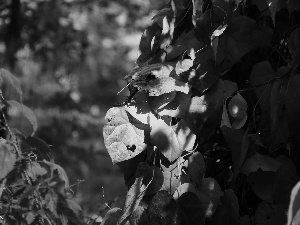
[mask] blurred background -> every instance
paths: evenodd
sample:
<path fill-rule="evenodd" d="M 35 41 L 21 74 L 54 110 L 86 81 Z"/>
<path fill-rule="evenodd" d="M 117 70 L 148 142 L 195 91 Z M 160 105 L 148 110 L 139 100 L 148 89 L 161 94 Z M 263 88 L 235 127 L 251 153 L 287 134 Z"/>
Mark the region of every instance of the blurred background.
<path fill-rule="evenodd" d="M 135 61 L 139 55 L 138 46 L 142 32 L 151 22 L 151 18 L 166 4 L 165 0 L 63 0 L 0 0 L 0 68 L 6 68 L 21 80 L 24 104 L 33 110 L 38 119 L 38 130 L 35 135 L 44 140 L 51 146 L 55 156 L 55 161 L 65 169 L 73 186 L 73 190 L 77 192 L 76 198 L 82 207 L 85 214 L 97 211 L 98 206 L 125 192 L 125 187 L 122 173 L 117 166 L 113 166 L 103 143 L 102 130 L 105 123 L 104 118 L 107 110 L 115 103 L 124 101 L 128 93 L 124 91 L 118 95 L 116 94 L 127 84 L 122 79 L 135 65 Z M 30 123 L 17 111 L 12 109 L 8 111 L 10 127 L 14 127 L 28 135 L 33 131 Z M 6 99 L 16 99 L 13 91 L 1 84 Z"/>

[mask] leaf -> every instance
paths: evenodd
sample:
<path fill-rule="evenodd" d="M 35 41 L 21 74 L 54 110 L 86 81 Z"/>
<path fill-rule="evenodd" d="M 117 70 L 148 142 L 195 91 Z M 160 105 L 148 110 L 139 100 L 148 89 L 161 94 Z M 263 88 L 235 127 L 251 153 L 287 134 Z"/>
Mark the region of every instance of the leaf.
<path fill-rule="evenodd" d="M 199 199 L 195 193 L 191 192 L 185 192 L 179 197 L 178 202 L 178 219 L 180 224 L 199 225 L 204 225 L 205 221 L 205 215 L 204 210 Z"/>
<path fill-rule="evenodd" d="M 230 189 L 225 191 L 223 196 L 221 197 L 220 202 L 215 212 L 211 218 L 207 220 L 206 225 L 239 225 L 239 205 L 237 196 L 235 194 L 232 189 Z"/>
<path fill-rule="evenodd" d="M 196 27 L 197 25 L 198 20 L 199 20 L 202 13 L 202 8 L 204 4 L 204 1 L 202 0 L 192 0 L 193 4 L 193 12 L 192 21 L 194 26 Z"/>
<path fill-rule="evenodd" d="M 129 222 L 130 220 L 130 225 L 145 225 L 143 224 L 147 225 L 149 224 L 149 220 L 147 215 L 146 213 L 146 209 L 144 207 L 140 206 L 139 205 L 135 211 L 134 211 L 130 217 Z"/>
<path fill-rule="evenodd" d="M 4 178 L 13 168 L 16 161 L 16 154 L 14 153 L 14 149 L 6 140 L 2 139 L 0 139 L 0 180 Z"/>
<path fill-rule="evenodd" d="M 34 221 L 37 215 L 32 212 L 29 212 L 25 214 L 25 219 L 28 225 L 32 224 Z"/>
<path fill-rule="evenodd" d="M 69 187 L 69 179 L 65 171 L 60 165 L 50 162 L 49 162 L 45 160 L 43 160 L 44 163 L 49 166 L 52 171 L 57 171 L 58 174 L 60 179 L 65 182 L 65 185 L 64 185 L 67 190 Z"/>
<path fill-rule="evenodd" d="M 48 192 L 45 196 L 45 201 L 44 206 L 45 208 L 50 210 L 50 212 L 54 214 L 56 218 L 57 216 L 58 218 L 57 205 L 58 197 L 56 193 L 54 192 Z"/>
<path fill-rule="evenodd" d="M 217 58 L 216 55 L 217 55 L 218 43 L 219 39 L 218 37 L 226 30 L 227 26 L 227 25 L 222 26 L 221 24 L 212 34 L 211 37 L 211 44 L 213 48 L 215 57 L 215 59 Z"/>
<path fill-rule="evenodd" d="M 259 204 L 257 209 L 255 213 L 255 217 L 257 224 L 258 225 L 279 225 L 286 224 L 286 217 L 285 213 L 286 207 L 285 205 L 273 205 L 271 206 L 264 202 L 263 202 Z"/>
<path fill-rule="evenodd" d="M 288 0 L 287 3 L 287 8 L 289 12 L 290 16 L 294 11 L 299 11 L 300 9 L 300 2 L 297 0 Z"/>
<path fill-rule="evenodd" d="M 194 152 L 188 159 L 188 175 L 191 180 L 198 186 L 201 186 L 205 171 L 206 167 L 202 154 L 199 152 Z"/>
<path fill-rule="evenodd" d="M 24 114 L 24 115 L 29 121 L 32 125 L 33 127 L 33 131 L 32 135 L 36 132 L 37 128 L 37 119 L 34 113 L 31 109 L 24 105 L 16 101 L 12 100 L 8 100 L 7 103 L 11 106 L 16 108 Z"/>
<path fill-rule="evenodd" d="M 183 171 L 179 171 L 177 164 L 170 166 L 167 168 L 163 166 L 163 170 L 164 182 L 162 187 L 161 190 L 165 190 L 169 192 L 167 193 L 173 194 L 180 185 L 181 179 L 181 172 Z"/>
<path fill-rule="evenodd" d="M 145 178 L 143 182 L 147 187 L 146 195 L 149 195 L 157 193 L 161 188 L 164 182 L 164 177 L 162 172 L 161 169 L 155 166 L 151 166 L 148 174 Z"/>
<path fill-rule="evenodd" d="M 177 202 L 178 200 L 184 193 L 191 192 L 197 195 L 197 197 L 198 199 L 199 191 L 192 183 L 184 183 L 180 185 L 173 194 L 173 197 Z"/>
<path fill-rule="evenodd" d="M 244 118 L 247 114 L 247 103 L 245 99 L 239 94 L 241 93 L 237 93 L 236 95 L 232 97 L 232 98 L 229 102 L 228 106 L 228 110 L 231 116 L 235 118 L 240 119 Z"/>
<path fill-rule="evenodd" d="M 188 106 L 189 101 L 191 97 L 192 93 L 190 92 L 186 94 L 182 92 L 174 91 L 169 93 L 158 96 L 153 96 L 149 97 L 149 104 L 153 110 L 154 110 L 161 116 L 167 116 L 179 118 L 183 119 L 185 118 L 185 114 Z"/>
<path fill-rule="evenodd" d="M 121 217 L 119 219 L 117 224 L 121 224 L 126 221 L 131 214 L 136 210 L 145 194 L 147 186 L 142 182 L 145 177 L 149 172 L 149 166 L 145 163 L 140 163 L 138 166 L 136 174 L 136 178 L 134 183 L 130 188 L 127 193 L 125 203 Z"/>
<path fill-rule="evenodd" d="M 229 80 L 223 80 L 223 83 L 225 87 L 224 98 L 224 100 L 227 100 L 231 95 L 232 97 L 232 94 L 238 90 L 238 88 L 237 83 L 233 82 Z"/>
<path fill-rule="evenodd" d="M 277 204 L 285 204 L 289 203 L 290 198 L 290 194 L 293 188 L 296 184 L 298 180 L 297 171 L 296 167 L 292 160 L 285 156 L 281 155 L 276 158 L 277 161 L 281 163 L 281 165 L 277 171 L 275 177 L 275 179 L 273 189 L 273 193 L 274 203 Z"/>
<path fill-rule="evenodd" d="M 273 35 L 273 31 L 268 27 L 261 27 L 253 20 L 246 16 L 237 16 L 232 18 L 226 30 L 219 37 L 217 53 L 217 64 L 221 66 L 221 70 L 225 69 L 230 67 L 240 60 L 244 55 L 253 50 L 259 47 L 265 47 L 269 45 L 272 39 Z"/>
<path fill-rule="evenodd" d="M 168 225 L 175 224 L 177 208 L 177 204 L 173 198 L 167 191 L 163 190 L 155 194 L 150 203 L 149 204 L 147 213 L 150 222 L 156 222 L 161 225 Z"/>
<path fill-rule="evenodd" d="M 299 29 L 295 29 L 290 35 L 288 41 L 288 45 L 290 53 L 292 54 L 298 50 L 299 48 L 300 50 L 300 29 L 298 28 Z"/>
<path fill-rule="evenodd" d="M 3 68 L 1 68 L 0 71 L 0 78 L 1 82 L 3 78 L 7 83 L 8 83 L 16 90 L 19 95 L 21 100 L 22 100 L 22 92 L 20 83 L 19 79 L 12 74 L 7 70 Z"/>
<path fill-rule="evenodd" d="M 71 199 L 66 199 L 67 202 L 70 209 L 72 209 L 75 213 L 77 216 L 81 210 L 82 212 L 82 210 L 79 204 L 75 201 Z"/>
<path fill-rule="evenodd" d="M 45 168 L 41 167 L 41 165 L 37 162 L 28 162 L 27 167 L 27 173 L 30 178 L 34 181 L 39 177 L 37 176 L 42 176 L 46 174 L 47 174 L 47 170 Z"/>
<path fill-rule="evenodd" d="M 300 182 L 298 182 L 294 187 L 292 190 L 290 198 L 290 201 L 288 211 L 288 220 L 287 224 L 291 224 L 293 220 L 299 220 L 299 213 L 297 213 L 300 209 Z M 297 217 L 297 218 L 294 217 L 298 216 Z M 296 222 L 295 225 L 297 225 Z M 294 225 L 293 223 L 292 225 Z"/>
<path fill-rule="evenodd" d="M 226 142 L 229 146 L 231 150 L 232 154 L 232 159 L 234 171 L 233 174 L 233 180 L 234 182 L 239 174 L 239 173 L 245 159 L 250 143 L 248 136 L 248 130 L 244 133 L 240 130 L 229 128 L 225 126 L 222 126 L 221 129 Z"/>
<path fill-rule="evenodd" d="M 202 94 L 197 91 L 193 92 L 194 97 L 191 98 L 188 109 L 186 113 L 186 121 L 193 133 L 200 136 L 204 140 L 208 140 L 214 133 L 219 126 L 221 122 L 224 91 L 224 86 L 222 80 L 220 80 L 209 89 L 203 94 Z"/>
<path fill-rule="evenodd" d="M 202 181 L 202 186 L 197 189 L 199 189 L 199 193 L 198 196 L 203 207 L 205 211 L 205 217 L 211 217 L 215 211 L 218 206 L 220 199 L 220 198 L 223 194 L 223 193 L 218 183 L 215 179 L 211 178 L 204 178 Z"/>
<path fill-rule="evenodd" d="M 130 114 L 126 111 L 124 107 L 114 107 L 109 109 L 107 113 L 105 118 L 108 122 L 103 129 L 104 142 L 110 156 L 112 160 L 113 164 L 127 160 L 132 158 L 136 156 L 145 150 L 147 146 L 145 139 L 145 135 L 148 133 L 149 126 L 142 123 L 137 120 L 130 121 Z"/>
<path fill-rule="evenodd" d="M 256 153 L 256 154 L 252 156 L 253 157 L 247 159 L 242 168 L 241 172 L 247 175 L 260 169 L 263 171 L 270 172 L 276 172 L 279 168 L 281 164 L 277 161 L 269 156 Z"/>
<path fill-rule="evenodd" d="M 53 161 L 53 155 L 52 151 L 46 142 L 39 138 L 34 136 L 29 136 L 23 139 L 22 137 L 21 147 L 22 151 L 28 150 L 26 151 L 32 151 L 38 155 L 41 159 L 42 160 L 44 159 L 48 161 Z"/>
<path fill-rule="evenodd" d="M 150 132 L 151 139 L 151 143 L 156 146 L 169 161 L 172 162 L 182 155 L 183 150 L 192 150 L 193 148 L 196 137 L 191 131 L 184 120 L 180 120 L 176 125 L 172 126 L 168 126 L 163 120 L 159 119 L 152 125 L 151 134 Z"/>
<path fill-rule="evenodd" d="M 116 225 L 118 220 L 121 216 L 122 214 L 122 210 L 119 208 L 113 208 L 109 210 L 103 219 L 101 224 L 104 225 Z"/>
<path fill-rule="evenodd" d="M 268 171 L 266 172 L 259 169 L 260 170 L 250 173 L 249 176 L 247 178 L 247 182 L 249 183 L 253 190 L 256 195 L 265 201 L 272 204 L 274 203 L 273 194 L 272 196 L 272 191 L 275 180 L 275 173 L 273 172 Z"/>

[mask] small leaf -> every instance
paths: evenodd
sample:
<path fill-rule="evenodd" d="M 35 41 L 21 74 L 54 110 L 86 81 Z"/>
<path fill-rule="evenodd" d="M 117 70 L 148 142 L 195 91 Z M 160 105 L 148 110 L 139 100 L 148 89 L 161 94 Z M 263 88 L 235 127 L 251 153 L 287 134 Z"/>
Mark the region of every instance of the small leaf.
<path fill-rule="evenodd" d="M 260 169 L 267 172 L 269 171 L 272 172 L 276 172 L 280 166 L 281 164 L 276 160 L 270 157 L 271 156 L 263 155 L 258 153 L 254 155 L 251 158 L 247 159 L 242 168 L 241 172 L 247 175 Z"/>
<path fill-rule="evenodd" d="M 17 92 L 20 96 L 21 101 L 22 99 L 22 92 L 20 82 L 16 77 L 7 70 L 2 68 L 1 70 L 0 68 L 0 76 L 1 80 L 4 79 L 5 79 L 5 81 L 9 83 L 12 87 L 14 87 Z"/>
<path fill-rule="evenodd" d="M 2 139 L 0 139 L 0 180 L 4 178 L 13 168 L 16 161 L 16 154 L 12 152 L 14 152 L 14 147 L 9 144 L 8 144 L 6 140 Z"/>
<path fill-rule="evenodd" d="M 245 99 L 238 93 L 229 101 L 228 108 L 228 110 L 231 116 L 235 118 L 240 119 L 244 118 L 247 114 L 247 103 Z"/>
<path fill-rule="evenodd" d="M 288 220 L 287 224 L 291 224 L 293 220 L 299 220 L 299 216 L 297 212 L 300 210 L 300 182 L 298 182 L 293 189 L 291 193 L 290 200 L 290 202 L 288 212 Z M 298 216 L 297 217 L 297 218 L 294 217 Z M 297 225 L 296 222 L 295 225 Z"/>
<path fill-rule="evenodd" d="M 24 105 L 16 101 L 12 100 L 8 100 L 7 103 L 11 106 L 16 108 L 24 114 L 24 115 L 29 121 L 32 125 L 33 127 L 33 131 L 32 135 L 36 132 L 37 128 L 37 119 L 34 113 L 31 109 Z"/>
<path fill-rule="evenodd" d="M 50 162 L 49 162 L 45 160 L 42 161 L 49 166 L 52 171 L 57 171 L 58 174 L 60 179 L 65 182 L 65 185 L 64 185 L 67 190 L 69 187 L 69 180 L 67 175 L 65 171 L 60 165 Z"/>

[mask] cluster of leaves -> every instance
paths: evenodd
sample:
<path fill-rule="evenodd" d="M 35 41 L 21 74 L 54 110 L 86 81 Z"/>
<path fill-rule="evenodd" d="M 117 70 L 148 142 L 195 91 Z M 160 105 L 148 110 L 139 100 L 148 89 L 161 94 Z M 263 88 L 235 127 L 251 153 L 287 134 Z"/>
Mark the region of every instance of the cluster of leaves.
<path fill-rule="evenodd" d="M 106 225 L 123 224 L 230 224 L 284 224 L 287 220 L 286 213 L 288 209 L 288 224 L 299 224 L 299 184 L 292 190 L 299 179 L 300 151 L 300 101 L 300 77 L 299 73 L 300 55 L 300 2 L 295 0 L 208 0 L 172 0 L 153 18 L 153 22 L 143 33 L 140 43 L 141 54 L 137 60 L 138 66 L 125 77 L 131 94 L 125 102 L 108 110 L 106 117 L 107 123 L 103 131 L 105 144 L 113 163 L 118 164 L 123 171 L 128 191 L 126 196 L 120 196 L 109 205 L 111 209 L 102 212 L 104 216 L 102 223 Z"/>
<path fill-rule="evenodd" d="M 1 103 L 1 132 L 0 145 L 0 224 L 50 224 L 82 224 L 79 214 L 81 210 L 80 206 L 73 199 L 73 193 L 70 187 L 68 178 L 63 168 L 54 162 L 51 150 L 47 144 L 42 140 L 33 135 L 37 128 L 37 120 L 33 112 L 22 103 L 22 92 L 19 80 L 8 71 L 4 69 L 0 70 L 1 81 L 9 85 L 16 90 L 20 97 L 19 101 L 5 99 L 0 91 Z M 13 107 L 22 112 L 32 125 L 33 129 L 32 134 L 27 136 L 16 129 L 11 129 L 8 124 L 7 117 L 7 109 Z"/>

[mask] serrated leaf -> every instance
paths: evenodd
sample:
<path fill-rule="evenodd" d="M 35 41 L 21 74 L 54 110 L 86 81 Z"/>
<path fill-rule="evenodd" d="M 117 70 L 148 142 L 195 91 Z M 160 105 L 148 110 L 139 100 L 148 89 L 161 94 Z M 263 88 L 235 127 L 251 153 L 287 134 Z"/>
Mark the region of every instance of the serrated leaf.
<path fill-rule="evenodd" d="M 257 153 L 256 154 L 252 156 L 253 157 L 247 159 L 242 168 L 241 172 L 247 175 L 260 169 L 267 172 L 269 171 L 272 172 L 276 172 L 280 166 L 281 164 L 276 160 L 267 155 L 264 155 Z"/>
<path fill-rule="evenodd" d="M 145 139 L 145 135 L 146 135 L 149 129 L 149 125 L 144 124 L 137 120 L 130 121 L 130 116 L 133 118 L 125 109 L 124 107 L 115 107 L 108 110 L 105 118 L 108 122 L 103 129 L 103 133 L 104 141 L 105 145 L 112 160 L 113 164 L 127 160 L 132 158 L 136 156 L 145 150 L 147 146 Z"/>
<path fill-rule="evenodd" d="M 70 209 L 72 209 L 75 213 L 77 216 L 81 210 L 82 211 L 81 207 L 77 202 L 72 199 L 66 199 L 67 202 Z"/>
<path fill-rule="evenodd" d="M 5 81 L 9 83 L 14 89 L 15 87 L 15 89 L 20 96 L 20 100 L 22 100 L 22 92 L 20 82 L 17 77 L 16 77 L 7 70 L 3 68 L 1 68 L 0 71 L 0 76 L 1 80 L 4 79 L 5 79 Z"/>
<path fill-rule="evenodd" d="M 50 212 L 54 214 L 57 218 L 58 217 L 57 206 L 58 197 L 56 193 L 52 192 L 48 192 L 45 197 L 45 202 L 44 207 L 50 210 Z"/>
<path fill-rule="evenodd" d="M 3 139 L 0 139 L 0 180 L 4 178 L 13 168 L 16 161 L 16 155 L 14 152 L 14 148 Z"/>
<path fill-rule="evenodd" d="M 172 162 L 181 156 L 182 152 L 185 150 L 192 150 L 197 136 L 193 134 L 189 128 L 184 120 L 180 120 L 176 125 L 172 126 L 167 125 L 163 120 L 159 119 L 152 125 L 151 134 L 150 132 L 151 139 L 151 143 L 156 146 L 169 161 Z"/>
<path fill-rule="evenodd" d="M 34 113 L 31 109 L 24 105 L 16 101 L 12 100 L 8 100 L 7 103 L 11 106 L 16 108 L 24 114 L 24 115 L 29 121 L 32 125 L 33 126 L 33 130 L 32 135 L 36 132 L 38 124 L 37 121 L 37 119 Z"/>
<path fill-rule="evenodd" d="M 299 220 L 299 215 L 297 215 L 300 208 L 300 182 L 298 182 L 294 187 L 291 193 L 289 206 L 288 211 L 288 220 L 287 224 L 291 224 L 293 220 Z M 297 217 L 297 218 L 294 217 L 298 216 Z M 296 222 L 295 225 L 297 225 Z M 292 225 L 294 225 L 293 223 Z"/>
<path fill-rule="evenodd" d="M 45 168 L 41 167 L 41 165 L 37 162 L 29 162 L 27 165 L 27 173 L 30 178 L 34 181 L 39 177 L 37 176 L 42 176 L 46 174 L 47 174 L 47 170 Z"/>

